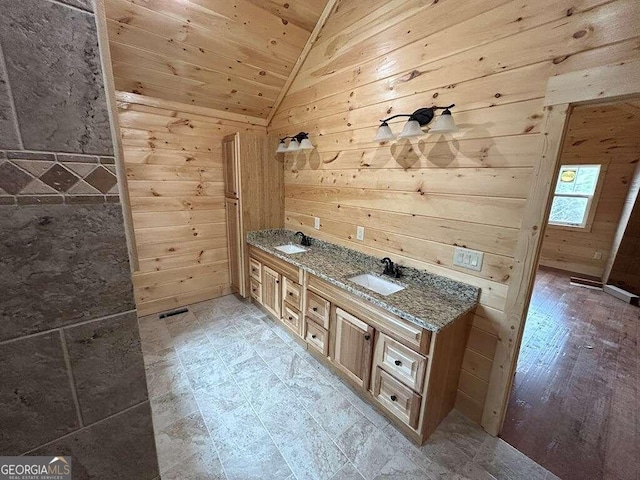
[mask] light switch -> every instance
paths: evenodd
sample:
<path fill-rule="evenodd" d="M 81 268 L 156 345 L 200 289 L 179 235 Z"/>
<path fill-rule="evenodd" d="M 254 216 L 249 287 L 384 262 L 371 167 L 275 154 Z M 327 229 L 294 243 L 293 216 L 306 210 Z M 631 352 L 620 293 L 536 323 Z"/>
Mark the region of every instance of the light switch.
<path fill-rule="evenodd" d="M 356 236 L 357 240 L 362 241 L 364 240 L 364 227 L 362 226 L 357 226 L 357 232 Z"/>
<path fill-rule="evenodd" d="M 482 271 L 483 256 L 484 256 L 483 252 L 468 249 L 459 247 L 455 247 L 454 251 L 453 260 L 453 264 L 467 269 L 478 271 Z"/>
<path fill-rule="evenodd" d="M 320 229 L 320 218 L 318 217 L 314 217 L 314 228 L 318 230 Z"/>

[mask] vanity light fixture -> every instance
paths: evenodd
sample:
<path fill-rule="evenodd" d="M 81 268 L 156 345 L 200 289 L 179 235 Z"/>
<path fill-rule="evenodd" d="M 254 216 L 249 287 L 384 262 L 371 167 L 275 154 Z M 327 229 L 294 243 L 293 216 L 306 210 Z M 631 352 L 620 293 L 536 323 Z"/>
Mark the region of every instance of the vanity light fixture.
<path fill-rule="evenodd" d="M 450 111 L 455 105 L 453 104 L 446 107 L 439 107 L 421 108 L 410 114 L 400 114 L 394 115 L 384 120 L 380 120 L 381 124 L 374 139 L 375 142 L 383 142 L 395 140 L 396 136 L 391 129 L 388 123 L 389 121 L 399 117 L 408 117 L 408 120 L 398 138 L 410 138 L 424 135 L 422 128 L 431 122 L 435 115 L 435 110 L 444 110 L 428 133 L 445 133 L 458 131 L 457 127 Z"/>
<path fill-rule="evenodd" d="M 276 153 L 280 153 L 311 150 L 315 148 L 308 136 L 309 133 L 301 132 L 294 136 L 286 136 L 280 139 L 280 141 Z M 288 147 L 285 140 L 290 139 Z"/>

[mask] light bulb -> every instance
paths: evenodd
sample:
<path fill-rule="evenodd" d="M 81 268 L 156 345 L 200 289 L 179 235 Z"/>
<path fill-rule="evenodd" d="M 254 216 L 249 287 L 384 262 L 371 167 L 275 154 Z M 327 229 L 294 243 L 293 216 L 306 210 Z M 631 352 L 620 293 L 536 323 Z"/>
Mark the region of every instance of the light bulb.
<path fill-rule="evenodd" d="M 292 138 L 287 149 L 288 152 L 291 152 L 298 151 L 300 146 L 296 138 L 293 139 Z"/>
<path fill-rule="evenodd" d="M 300 143 L 299 148 L 301 150 L 312 150 L 315 148 L 314 146 L 308 138 L 304 138 Z"/>
<path fill-rule="evenodd" d="M 383 122 L 378 129 L 373 141 L 376 142 L 382 142 L 391 141 L 395 139 L 396 137 L 387 123 Z"/>
<path fill-rule="evenodd" d="M 405 125 L 402 131 L 399 135 L 399 138 L 407 138 L 421 136 L 424 134 L 420 125 L 418 121 L 414 119 L 410 118 Z"/>
<path fill-rule="evenodd" d="M 433 127 L 429 131 L 429 133 L 450 133 L 459 131 L 450 111 L 447 108 L 437 119 Z"/>

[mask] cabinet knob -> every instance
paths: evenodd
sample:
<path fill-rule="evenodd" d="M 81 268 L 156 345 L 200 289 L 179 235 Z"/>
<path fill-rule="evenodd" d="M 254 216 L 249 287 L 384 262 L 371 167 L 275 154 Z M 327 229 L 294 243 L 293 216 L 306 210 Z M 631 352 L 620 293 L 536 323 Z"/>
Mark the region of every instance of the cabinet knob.
<path fill-rule="evenodd" d="M 371 335 L 369 334 L 365 334 L 364 337 L 364 339 L 368 341 L 369 339 L 370 341 Z"/>
<path fill-rule="evenodd" d="M 318 310 L 318 308 L 316 307 L 312 307 L 312 311 L 317 312 Z"/>
<path fill-rule="evenodd" d="M 394 395 L 392 395 L 391 394 L 390 399 L 395 402 L 397 399 L 398 398 Z"/>
<path fill-rule="evenodd" d="M 402 362 L 398 360 L 394 360 L 396 361 L 394 362 L 396 366 L 401 366 L 402 364 Z"/>
<path fill-rule="evenodd" d="M 287 318 L 291 321 L 294 319 L 292 318 L 294 317 L 290 316 Z"/>
<path fill-rule="evenodd" d="M 281 282 L 278 280 L 276 280 L 275 283 L 278 284 Z"/>
<path fill-rule="evenodd" d="M 314 334 L 312 334 L 311 337 L 312 339 L 316 339 L 318 337 Z"/>
<path fill-rule="evenodd" d="M 289 292 L 287 293 L 291 296 L 293 296 L 293 292 Z"/>

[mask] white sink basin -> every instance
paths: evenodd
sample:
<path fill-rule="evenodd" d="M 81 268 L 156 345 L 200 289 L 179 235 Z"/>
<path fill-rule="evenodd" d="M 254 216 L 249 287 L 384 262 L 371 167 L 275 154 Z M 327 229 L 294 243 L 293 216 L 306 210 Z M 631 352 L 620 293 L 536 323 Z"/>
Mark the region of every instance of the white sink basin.
<path fill-rule="evenodd" d="M 349 278 L 349 280 L 363 287 L 373 291 L 381 295 L 386 296 L 404 289 L 405 287 L 403 286 L 368 273 L 359 275 Z"/>
<path fill-rule="evenodd" d="M 283 245 L 275 247 L 275 249 L 287 254 L 291 254 L 302 253 L 307 251 L 307 249 L 294 245 L 290 244 L 288 245 Z"/>

